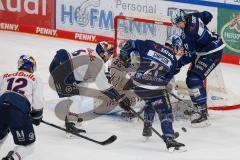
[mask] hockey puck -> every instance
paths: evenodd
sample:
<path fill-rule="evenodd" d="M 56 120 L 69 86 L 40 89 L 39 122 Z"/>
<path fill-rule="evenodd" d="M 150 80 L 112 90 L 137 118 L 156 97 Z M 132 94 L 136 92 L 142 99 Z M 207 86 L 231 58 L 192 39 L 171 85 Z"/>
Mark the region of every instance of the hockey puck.
<path fill-rule="evenodd" d="M 184 127 L 182 127 L 182 131 L 187 132 L 186 128 Z"/>

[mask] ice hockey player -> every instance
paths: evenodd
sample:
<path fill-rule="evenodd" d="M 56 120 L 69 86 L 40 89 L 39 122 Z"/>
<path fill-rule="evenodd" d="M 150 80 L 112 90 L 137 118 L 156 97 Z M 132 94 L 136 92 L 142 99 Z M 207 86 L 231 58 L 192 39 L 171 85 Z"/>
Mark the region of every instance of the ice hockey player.
<path fill-rule="evenodd" d="M 117 84 L 113 82 L 113 78 L 111 73 L 115 72 L 114 71 L 114 67 L 116 67 L 112 61 L 116 60 L 116 58 L 113 58 L 113 50 L 114 52 L 113 44 L 110 43 L 106 41 L 101 41 L 103 42 L 98 43 L 96 47 L 96 52 L 103 60 L 106 65 L 105 68 L 105 74 L 107 78 L 109 83 L 111 83 L 120 94 L 125 94 L 121 92 L 123 89 L 121 84 Z M 133 118 L 137 116 L 131 112 L 128 108 L 128 107 L 120 106 L 125 104 L 123 103 L 119 103 L 120 107 L 124 110 L 121 112 L 121 116 L 122 116 L 128 119 L 132 119 Z M 121 66 L 117 65 L 117 69 L 118 68 Z"/>
<path fill-rule="evenodd" d="M 174 149 L 181 150 L 185 145 L 176 141 L 174 138 L 173 120 L 172 107 L 166 89 L 168 82 L 173 78 L 174 74 L 177 64 L 177 60 L 173 51 L 174 50 L 178 49 L 180 37 L 176 38 L 174 35 L 171 39 L 166 42 L 165 46 L 150 40 L 129 40 L 125 43 L 120 51 L 120 59 L 123 65 L 128 67 L 131 62 L 131 54 L 137 54 L 140 58 L 140 62 L 139 67 L 136 72 L 133 78 L 134 89 L 136 94 L 140 96 L 145 102 L 144 115 L 144 126 L 142 135 L 149 138 L 152 134 L 152 129 L 151 129 L 156 111 L 158 115 L 160 120 L 164 140 L 168 149 L 170 150 Z"/>
<path fill-rule="evenodd" d="M 198 116 L 194 118 L 191 122 L 193 127 L 202 127 L 210 125 L 208 118 L 207 103 L 207 95 L 206 90 L 204 86 L 204 81 L 206 78 L 215 68 L 221 61 L 224 45 L 220 36 L 215 33 L 210 32 L 207 26 L 213 18 L 212 14 L 206 11 L 197 13 L 185 14 L 183 10 L 177 10 L 176 14 L 172 17 L 172 23 L 182 30 L 181 37 L 183 44 L 184 55 L 178 60 L 178 64 L 176 72 L 177 74 L 183 66 L 187 64 L 191 63 L 191 67 L 187 74 L 186 82 L 192 102 L 197 108 Z"/>
<path fill-rule="evenodd" d="M 22 55 L 18 61 L 18 71 L 13 73 L 6 73 L 1 77 L 0 82 L 0 148 L 6 139 L 9 132 L 11 132 L 14 140 L 14 142 L 17 146 L 11 151 L 1 160 L 23 160 L 24 158 L 32 153 L 35 140 L 35 135 L 33 127 L 33 124 L 37 126 L 40 124 L 42 117 L 43 112 L 43 108 L 45 104 L 43 96 L 43 86 L 41 80 L 33 74 L 36 69 L 36 62 L 32 56 L 26 55 Z"/>
<path fill-rule="evenodd" d="M 65 63 L 69 62 L 68 66 L 65 64 L 65 72 L 67 72 L 67 76 L 65 81 L 63 85 L 67 84 L 71 84 L 77 86 L 86 86 L 87 83 L 94 82 L 98 88 L 101 92 L 101 93 L 105 95 L 111 99 L 114 99 L 119 102 L 119 105 L 127 111 L 130 104 L 130 100 L 124 95 L 120 95 L 114 87 L 109 83 L 106 77 L 104 67 L 104 63 L 110 58 L 113 53 L 113 46 L 112 46 L 106 42 L 102 42 L 97 45 L 96 51 L 90 48 L 82 49 L 76 51 L 70 54 L 67 50 L 63 49 L 58 50 L 55 56 L 50 65 L 49 69 L 52 76 L 54 80 L 59 97 L 70 97 L 75 95 L 79 95 L 79 93 L 67 94 L 62 93 L 66 91 L 61 88 L 66 88 L 63 86 L 59 87 L 58 78 L 57 76 L 63 76 L 54 74 L 55 71 Z M 66 123 L 66 128 L 70 130 L 75 132 L 79 132 L 74 123 L 70 122 L 71 123 Z M 84 69 L 83 62 L 89 66 Z M 77 59 L 80 57 L 78 62 Z M 72 127 L 67 127 L 70 125 Z"/>

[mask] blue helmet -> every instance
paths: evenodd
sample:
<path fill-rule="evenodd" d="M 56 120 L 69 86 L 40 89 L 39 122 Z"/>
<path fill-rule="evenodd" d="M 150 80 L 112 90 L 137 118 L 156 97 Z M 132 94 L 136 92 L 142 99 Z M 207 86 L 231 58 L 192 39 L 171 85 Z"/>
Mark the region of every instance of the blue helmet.
<path fill-rule="evenodd" d="M 98 43 L 96 47 L 96 51 L 98 55 L 102 58 L 106 57 L 107 56 L 111 56 L 113 54 L 114 50 L 113 45 L 105 41 L 102 41 Z"/>
<path fill-rule="evenodd" d="M 175 25 L 176 25 L 180 22 L 185 20 L 186 13 L 181 9 L 177 9 L 175 13 L 172 15 L 171 22 Z"/>
<path fill-rule="evenodd" d="M 181 39 L 179 35 L 170 35 L 172 36 L 168 37 L 165 43 L 166 44 L 170 46 L 171 48 L 175 49 L 179 52 L 183 46 L 182 40 Z"/>
<path fill-rule="evenodd" d="M 19 70 L 23 69 L 28 71 L 31 72 L 35 72 L 36 70 L 36 62 L 34 58 L 32 56 L 28 55 L 21 55 L 18 61 L 18 70 Z"/>

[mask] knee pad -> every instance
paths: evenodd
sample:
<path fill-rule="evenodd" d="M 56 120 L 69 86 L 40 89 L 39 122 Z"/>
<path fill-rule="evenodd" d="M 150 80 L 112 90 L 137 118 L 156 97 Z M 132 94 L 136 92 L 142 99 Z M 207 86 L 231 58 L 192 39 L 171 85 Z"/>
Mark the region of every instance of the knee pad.
<path fill-rule="evenodd" d="M 60 65 L 69 60 L 69 58 L 67 50 L 63 49 L 61 49 L 57 51 L 55 56 L 54 57 L 54 58 L 51 63 L 49 68 L 49 72 L 51 73 Z"/>
<path fill-rule="evenodd" d="M 68 54 L 67 50 L 63 49 L 59 49 L 56 53 L 58 53 L 55 55 L 58 55 L 59 59 L 63 59 L 62 60 L 66 59 L 66 57 Z"/>

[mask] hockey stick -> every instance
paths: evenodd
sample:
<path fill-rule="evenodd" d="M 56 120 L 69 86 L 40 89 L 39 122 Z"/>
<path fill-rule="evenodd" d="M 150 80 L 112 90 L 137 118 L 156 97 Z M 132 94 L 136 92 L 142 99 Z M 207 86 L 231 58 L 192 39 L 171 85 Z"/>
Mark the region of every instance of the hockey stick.
<path fill-rule="evenodd" d="M 129 107 L 132 112 L 143 122 L 144 122 L 144 120 L 141 116 L 141 115 L 138 114 L 135 110 L 130 107 Z M 164 141 L 163 137 L 155 128 L 151 127 L 152 131 L 157 135 Z"/>
<path fill-rule="evenodd" d="M 176 99 L 183 103 L 189 108 L 194 109 L 194 108 L 187 103 L 182 99 L 176 95 L 170 92 L 167 92 Z"/>
<path fill-rule="evenodd" d="M 72 132 L 67 130 L 66 129 L 51 123 L 47 122 L 43 120 L 41 120 L 41 122 L 47 125 L 63 131 L 68 132 L 74 135 L 82 138 L 89 141 L 102 145 L 107 145 L 113 143 L 117 138 L 117 136 L 115 135 L 113 135 L 104 141 L 98 141 L 82 135 L 77 133 Z"/>
<path fill-rule="evenodd" d="M 196 112 L 194 107 L 193 109 L 193 106 L 192 106 L 187 103 L 182 99 L 176 95 L 170 92 L 167 92 L 176 99 L 184 104 L 186 105 L 184 106 L 188 106 L 187 107 L 192 109 L 192 114 L 196 113 L 200 114 L 197 110 Z M 189 113 L 188 112 L 188 114 L 189 114 Z"/>

